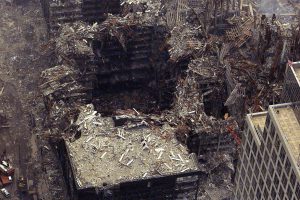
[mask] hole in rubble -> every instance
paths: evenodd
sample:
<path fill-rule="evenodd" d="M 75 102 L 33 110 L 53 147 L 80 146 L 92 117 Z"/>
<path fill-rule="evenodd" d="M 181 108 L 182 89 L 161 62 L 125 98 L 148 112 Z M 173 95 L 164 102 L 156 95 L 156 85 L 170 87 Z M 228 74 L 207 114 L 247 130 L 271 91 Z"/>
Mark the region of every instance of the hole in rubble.
<path fill-rule="evenodd" d="M 205 100 L 204 101 L 204 110 L 207 115 L 217 117 L 215 118 L 219 119 L 223 118 L 225 114 L 229 112 L 227 108 L 228 107 L 225 107 L 222 101 L 210 100 L 211 101 Z"/>
<path fill-rule="evenodd" d="M 97 69 L 97 80 L 94 85 L 93 98 L 93 103 L 99 112 L 106 116 L 113 115 L 119 110 L 135 109 L 140 112 L 147 113 L 159 113 L 163 110 L 168 109 L 171 107 L 177 79 L 179 73 L 180 66 L 168 64 L 169 56 L 165 43 L 165 32 L 156 27 L 155 28 L 146 26 L 148 27 L 130 27 L 130 34 L 127 34 L 126 41 L 122 41 L 116 37 L 110 37 L 100 41 L 94 41 L 92 45 L 95 56 Z"/>
<path fill-rule="evenodd" d="M 6 118 L 3 114 L 2 116 L 2 113 L 0 113 L 0 119 L 1 129 L 7 127 L 8 127 L 8 121 L 7 116 Z"/>
<path fill-rule="evenodd" d="M 224 102 L 226 101 L 226 89 L 221 86 L 222 87 L 216 86 L 216 87 L 220 89 L 213 90 L 210 94 L 204 95 L 203 99 L 204 107 L 204 111 L 207 115 L 212 116 L 218 119 L 222 119 L 227 112 L 228 114 L 228 110 L 226 106 L 224 106 Z"/>

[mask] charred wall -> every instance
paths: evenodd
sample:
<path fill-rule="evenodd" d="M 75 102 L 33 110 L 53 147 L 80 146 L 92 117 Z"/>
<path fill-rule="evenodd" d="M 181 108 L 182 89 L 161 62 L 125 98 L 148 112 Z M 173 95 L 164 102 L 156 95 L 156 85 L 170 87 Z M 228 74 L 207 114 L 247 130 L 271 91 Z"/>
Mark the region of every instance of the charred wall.
<path fill-rule="evenodd" d="M 71 200 L 77 200 L 77 193 L 75 181 L 72 167 L 69 159 L 68 158 L 68 153 L 65 144 L 66 143 L 62 140 L 58 141 L 55 141 L 54 144 L 57 145 L 58 148 L 56 148 L 58 157 L 62 167 L 64 177 L 67 187 L 68 193 L 70 197 Z"/>
<path fill-rule="evenodd" d="M 92 23 L 97 22 L 101 22 L 105 20 L 108 13 L 113 14 L 119 14 L 121 11 L 121 4 L 120 0 L 83 0 L 81 7 L 83 19 L 87 22 Z"/>
<path fill-rule="evenodd" d="M 148 105 L 149 109 L 141 107 L 143 106 L 135 105 L 145 112 L 152 112 L 150 107 L 155 108 L 159 107 L 161 109 L 170 108 L 172 101 L 180 66 L 168 63 L 169 55 L 165 45 L 166 31 L 163 27 L 151 26 L 129 26 L 126 31 L 126 39 L 122 42 L 119 38 L 110 36 L 101 41 L 97 40 L 93 41 L 93 49 L 95 56 L 94 64 L 97 66 L 97 81 L 93 92 L 94 100 L 100 99 L 108 94 L 119 94 L 126 90 L 126 95 L 130 95 L 130 93 L 138 93 L 142 96 L 145 95 L 145 99 L 157 103 L 149 103 Z M 127 108 L 123 106 L 119 107 L 122 109 Z"/>
<path fill-rule="evenodd" d="M 154 27 L 139 27 L 135 26 L 130 28 L 129 38 L 123 46 L 116 37 L 107 38 L 105 41 L 94 41 L 94 50 L 96 57 L 98 67 L 98 83 L 99 89 L 107 91 L 116 85 L 126 85 L 129 87 L 139 87 L 142 85 L 147 85 L 150 81 L 155 80 L 158 72 L 166 68 L 166 62 L 168 59 L 168 55 L 166 51 L 159 52 L 159 45 L 154 42 L 158 40 L 160 35 L 155 33 Z"/>
<path fill-rule="evenodd" d="M 188 139 L 187 144 L 191 152 L 198 154 L 198 158 L 208 153 L 212 153 L 216 152 L 221 153 L 231 153 L 231 154 L 235 152 L 236 145 L 231 135 L 226 133 L 227 134 L 222 134 L 218 133 L 214 134 L 208 134 L 202 133 L 204 134 L 194 134 L 188 137 Z"/>

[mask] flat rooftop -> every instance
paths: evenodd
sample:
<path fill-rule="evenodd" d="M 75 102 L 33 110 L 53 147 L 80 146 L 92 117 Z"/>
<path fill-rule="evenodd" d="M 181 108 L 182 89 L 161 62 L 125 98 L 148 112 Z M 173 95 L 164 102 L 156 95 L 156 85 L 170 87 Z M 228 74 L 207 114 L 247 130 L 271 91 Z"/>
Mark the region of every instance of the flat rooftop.
<path fill-rule="evenodd" d="M 261 129 L 262 130 L 264 129 L 267 115 L 267 112 L 260 112 L 262 113 L 258 113 L 250 114 L 248 115 L 251 121 L 255 127 L 259 126 Z"/>
<path fill-rule="evenodd" d="M 101 117 L 94 109 L 91 104 L 82 108 L 76 123 L 81 133 L 81 137 L 73 142 L 66 141 L 66 145 L 76 184 L 78 189 L 83 188 L 93 187 L 112 186 L 124 182 L 146 178 L 175 174 L 198 170 L 198 165 L 194 155 L 188 153 L 188 149 L 177 141 L 174 134 L 174 129 L 167 125 L 159 126 L 149 125 L 145 120 L 124 125 L 121 127 L 115 127 L 113 119 L 109 117 Z"/>
<path fill-rule="evenodd" d="M 296 67 L 298 68 L 294 68 L 296 75 L 297 80 L 300 82 L 300 67 Z"/>
<path fill-rule="evenodd" d="M 249 119 L 250 124 L 248 124 L 254 139 L 256 141 L 257 145 L 260 145 L 261 143 L 259 134 L 260 135 L 261 135 L 263 130 L 264 130 L 267 114 L 267 112 L 260 112 L 258 113 L 252 113 L 247 115 L 248 121 Z M 258 128 L 259 126 L 259 130 Z M 252 126 L 254 127 L 251 127 Z"/>
<path fill-rule="evenodd" d="M 296 116 L 300 114 L 299 111 L 300 113 L 299 107 L 297 110 L 293 104 L 280 104 L 278 105 L 270 106 L 270 109 L 273 109 L 275 117 L 275 119 L 281 131 L 283 137 L 286 139 L 288 148 L 289 148 L 291 154 L 297 162 L 298 158 L 299 160 L 300 150 L 300 123 Z"/>

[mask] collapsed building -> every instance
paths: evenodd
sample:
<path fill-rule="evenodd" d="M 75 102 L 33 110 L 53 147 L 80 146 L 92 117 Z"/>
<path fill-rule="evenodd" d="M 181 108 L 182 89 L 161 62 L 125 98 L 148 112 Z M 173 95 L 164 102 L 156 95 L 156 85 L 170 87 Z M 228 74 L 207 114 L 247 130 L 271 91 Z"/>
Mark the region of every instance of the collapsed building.
<path fill-rule="evenodd" d="M 298 29 L 283 23 L 284 19 L 258 14 L 259 10 L 253 2 L 233 1 L 207 1 L 184 0 L 164 1 L 154 0 L 96 1 L 42 1 L 54 50 L 57 58 L 56 65 L 44 71 L 41 76 L 42 80 L 41 88 L 48 111 L 48 126 L 53 137 L 64 138 L 60 143 L 59 154 L 72 199 L 103 199 L 113 197 L 117 199 L 208 199 L 223 199 L 231 196 L 236 159 L 237 147 L 240 143 L 240 131 L 244 124 L 245 113 L 263 111 L 271 104 L 279 102 L 281 97 L 282 74 L 285 70 L 285 62 L 289 59 L 294 60 L 298 56 L 296 44 L 299 39 Z"/>
<path fill-rule="evenodd" d="M 136 116 L 129 113 L 113 117 L 103 117 L 95 111 L 91 104 L 80 108 L 80 113 L 75 124 L 81 132 L 80 138 L 76 139 L 76 134 L 74 139 L 65 142 L 65 148 L 66 152 L 59 155 L 69 156 L 63 159 L 70 163 L 70 165 L 66 164 L 65 168 L 70 176 L 68 180 L 70 188 L 78 193 L 78 199 L 101 199 L 105 197 L 112 197 L 118 199 L 135 199 L 152 198 L 156 199 L 177 198 L 184 198 L 195 199 L 203 174 L 199 173 L 197 158 L 194 154 L 190 154 L 187 149 L 177 141 L 174 134 L 174 128 L 164 125 L 160 128 L 150 124 L 156 122 L 147 117 Z"/>

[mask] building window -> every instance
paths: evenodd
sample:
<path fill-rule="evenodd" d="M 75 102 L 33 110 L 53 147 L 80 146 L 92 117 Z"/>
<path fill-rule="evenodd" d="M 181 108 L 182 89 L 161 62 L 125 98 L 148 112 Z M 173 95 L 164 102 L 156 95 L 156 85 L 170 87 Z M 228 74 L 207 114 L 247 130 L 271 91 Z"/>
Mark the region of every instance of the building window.
<path fill-rule="evenodd" d="M 286 196 L 285 195 L 284 200 L 291 200 Z"/>
<path fill-rule="evenodd" d="M 270 134 L 272 139 L 274 138 L 275 134 L 275 128 L 273 124 L 271 124 Z"/>
<path fill-rule="evenodd" d="M 262 152 L 258 152 L 257 157 L 258 164 L 260 165 L 262 160 L 261 153 Z"/>
<path fill-rule="evenodd" d="M 247 199 L 248 195 L 246 189 L 246 187 L 244 187 L 243 195 L 243 199 Z"/>
<path fill-rule="evenodd" d="M 256 179 L 255 175 L 252 179 L 252 188 L 255 189 L 256 187 L 257 182 Z"/>
<path fill-rule="evenodd" d="M 264 195 L 265 199 L 268 199 L 269 194 L 266 186 L 264 190 Z"/>
<path fill-rule="evenodd" d="M 259 186 L 258 189 L 256 193 L 256 198 L 260 200 L 261 198 L 261 192 Z"/>
<path fill-rule="evenodd" d="M 255 199 L 254 198 L 254 192 L 252 188 L 251 187 L 250 194 L 249 195 L 251 200 Z"/>
<path fill-rule="evenodd" d="M 279 150 L 281 142 L 280 144 L 280 142 L 278 134 L 276 134 L 275 139 L 275 145 L 277 152 Z"/>
<path fill-rule="evenodd" d="M 246 154 L 249 155 L 250 151 L 250 146 L 248 142 L 247 141 L 246 148 Z"/>
<path fill-rule="evenodd" d="M 250 146 L 252 144 L 253 138 L 252 134 L 250 132 L 248 138 L 248 139 Z"/>
<path fill-rule="evenodd" d="M 267 167 L 269 160 L 269 156 L 267 150 L 264 155 L 264 161 Z"/>
<path fill-rule="evenodd" d="M 269 172 L 271 176 L 272 178 L 274 174 L 274 166 L 272 160 L 269 164 Z"/>
<path fill-rule="evenodd" d="M 248 188 L 250 186 L 250 182 L 248 176 L 246 179 L 245 185 L 246 184 L 245 186 Z"/>
<path fill-rule="evenodd" d="M 262 168 L 261 166 L 262 173 L 265 177 L 266 174 L 266 167 L 264 163 L 262 163 Z"/>
<path fill-rule="evenodd" d="M 252 169 L 251 168 L 251 164 L 249 164 L 247 169 L 247 173 L 249 177 L 251 177 L 253 173 Z"/>
<path fill-rule="evenodd" d="M 274 180 L 274 184 L 277 189 L 279 184 L 279 179 L 277 173 L 275 173 Z"/>
<path fill-rule="evenodd" d="M 286 155 L 286 153 L 284 148 L 282 145 L 280 152 L 280 159 L 282 163 L 284 163 Z"/>
<path fill-rule="evenodd" d="M 284 187 L 285 188 L 287 184 L 287 178 L 285 174 L 286 173 L 282 173 L 282 184 Z"/>
<path fill-rule="evenodd" d="M 241 178 L 244 178 L 245 176 L 245 171 L 244 167 L 242 167 L 241 172 Z"/>
<path fill-rule="evenodd" d="M 291 185 L 294 186 L 296 182 L 296 177 L 294 171 L 295 170 L 292 170 L 290 178 Z"/>
<path fill-rule="evenodd" d="M 272 141 L 270 137 L 268 137 L 267 146 L 268 150 L 271 150 L 272 146 Z"/>
<path fill-rule="evenodd" d="M 265 125 L 266 123 L 266 127 L 269 127 L 270 122 L 270 118 L 269 114 L 267 114 L 266 121 Z"/>
<path fill-rule="evenodd" d="M 253 166 L 255 162 L 253 153 L 251 153 L 250 158 L 250 162 Z"/>
<path fill-rule="evenodd" d="M 239 184 L 238 183 L 240 177 L 239 174 L 238 170 L 235 176 L 235 183 Z"/>
<path fill-rule="evenodd" d="M 244 179 L 245 177 L 240 176 L 240 179 L 239 184 L 240 188 L 243 188 L 244 184 Z"/>
<path fill-rule="evenodd" d="M 282 185 L 279 190 L 279 195 L 280 199 L 283 199 L 284 195 L 284 191 L 282 187 Z"/>
<path fill-rule="evenodd" d="M 297 185 L 295 193 L 297 198 L 300 199 L 300 185 L 298 182 Z"/>
<path fill-rule="evenodd" d="M 266 125 L 265 127 L 262 134 L 263 140 L 266 141 L 267 135 L 268 130 L 267 132 L 268 127 Z"/>
<path fill-rule="evenodd" d="M 287 192 L 288 199 L 292 199 L 292 197 L 293 193 L 291 188 L 290 185 L 288 185 Z"/>
<path fill-rule="evenodd" d="M 264 141 L 262 141 L 260 147 L 260 152 L 263 152 L 265 148 Z"/>
<path fill-rule="evenodd" d="M 243 164 L 243 166 L 246 168 L 248 164 L 248 159 L 246 154 L 244 157 Z"/>
<path fill-rule="evenodd" d="M 253 142 L 252 146 L 252 150 L 254 154 L 255 156 L 257 152 L 257 146 L 255 142 Z"/>
<path fill-rule="evenodd" d="M 257 188 L 259 188 L 263 186 L 264 185 L 264 181 L 262 176 L 260 174 L 259 181 L 259 186 L 261 186 Z"/>
<path fill-rule="evenodd" d="M 280 177 L 282 170 L 282 166 L 279 160 L 278 159 L 276 167 L 277 169 L 278 174 Z"/>
<path fill-rule="evenodd" d="M 275 199 L 276 195 L 276 190 L 273 185 L 271 192 L 271 195 L 272 199 Z"/>
<path fill-rule="evenodd" d="M 240 200 L 241 199 L 241 195 L 239 191 L 237 194 L 237 199 L 235 200 Z"/>
<path fill-rule="evenodd" d="M 237 169 L 240 169 L 241 165 L 241 160 L 242 162 L 241 155 L 240 158 L 237 163 Z"/>
<path fill-rule="evenodd" d="M 271 184 L 271 180 L 269 175 L 268 174 L 266 181 L 267 188 L 270 188 Z"/>
<path fill-rule="evenodd" d="M 242 194 L 242 190 L 244 186 L 242 177 L 240 180 L 238 190 L 239 188 L 239 193 Z"/>
<path fill-rule="evenodd" d="M 259 173 L 259 169 L 257 164 L 255 164 L 255 170 L 254 168 L 255 175 L 258 175 Z M 257 177 L 255 176 L 254 176 L 255 178 Z"/>
<path fill-rule="evenodd" d="M 244 128 L 244 130 L 249 130 L 248 127 L 248 123 L 245 123 Z"/>
<path fill-rule="evenodd" d="M 244 147 L 247 141 L 246 134 L 247 132 L 245 131 L 243 136 L 242 134 L 242 146 Z"/>
<path fill-rule="evenodd" d="M 288 176 L 289 175 L 291 167 L 291 165 L 289 159 L 286 159 L 285 165 L 285 169 Z"/>
<path fill-rule="evenodd" d="M 277 157 L 276 151 L 273 147 L 272 156 L 272 160 L 275 164 L 276 163 Z"/>

